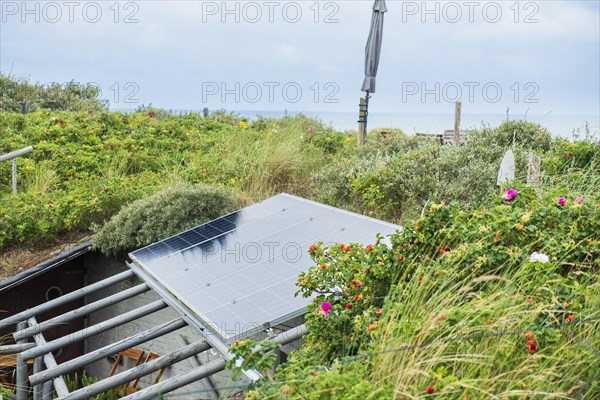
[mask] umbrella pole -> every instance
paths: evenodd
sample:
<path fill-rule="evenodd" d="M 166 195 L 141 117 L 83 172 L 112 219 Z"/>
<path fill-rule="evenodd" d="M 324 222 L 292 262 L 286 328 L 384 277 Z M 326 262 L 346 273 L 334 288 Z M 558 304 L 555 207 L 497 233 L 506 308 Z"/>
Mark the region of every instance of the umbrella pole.
<path fill-rule="evenodd" d="M 358 145 L 364 144 L 367 134 L 367 125 L 368 109 L 369 91 L 366 92 L 366 97 L 360 99 L 359 108 L 359 117 L 358 124 L 359 122 L 358 139 Z"/>
<path fill-rule="evenodd" d="M 364 145 L 364 143 L 366 140 L 367 135 L 368 131 L 367 128 L 368 112 L 368 108 L 370 95 L 369 91 L 366 91 L 365 107 L 364 118 L 364 133 L 362 141 Z"/>

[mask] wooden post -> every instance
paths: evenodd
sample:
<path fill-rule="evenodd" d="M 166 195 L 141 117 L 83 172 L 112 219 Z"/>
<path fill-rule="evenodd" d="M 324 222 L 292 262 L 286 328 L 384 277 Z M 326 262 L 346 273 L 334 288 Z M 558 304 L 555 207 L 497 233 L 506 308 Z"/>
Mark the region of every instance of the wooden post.
<path fill-rule="evenodd" d="M 363 144 L 367 135 L 367 128 L 368 106 L 368 93 L 366 98 L 361 98 L 359 105 L 359 117 L 358 121 L 359 125 L 358 134 L 358 143 L 359 145 Z"/>
<path fill-rule="evenodd" d="M 454 130 L 454 142 L 455 146 L 459 146 L 460 144 L 460 133 L 461 111 L 461 102 L 456 102 L 455 105 L 455 109 Z"/>
<path fill-rule="evenodd" d="M 527 184 L 537 187 L 540 185 L 541 157 L 532 152 L 529 152 L 528 163 Z"/>

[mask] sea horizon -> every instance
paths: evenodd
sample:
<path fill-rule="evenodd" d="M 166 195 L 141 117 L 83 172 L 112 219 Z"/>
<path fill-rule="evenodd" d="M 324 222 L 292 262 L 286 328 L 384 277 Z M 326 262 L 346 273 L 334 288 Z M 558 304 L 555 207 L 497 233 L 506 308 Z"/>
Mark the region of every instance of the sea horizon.
<path fill-rule="evenodd" d="M 554 136 L 559 137 L 572 137 L 576 135 L 585 135 L 588 129 L 591 136 L 600 139 L 600 115 L 584 114 L 533 114 L 519 115 L 515 114 L 473 113 L 462 113 L 461 118 L 461 130 L 467 130 L 479 128 L 486 126 L 497 126 L 507 119 L 524 120 L 539 124 Z M 452 130 L 454 123 L 454 113 L 386 112 L 369 112 L 367 126 L 368 130 L 389 128 L 400 129 L 407 135 L 412 135 L 416 133 L 440 134 L 447 130 Z M 292 116 L 301 114 L 321 120 L 325 125 L 330 126 L 339 131 L 358 130 L 358 112 L 344 111 L 246 110 L 224 110 L 254 121 L 260 117 L 267 118 L 280 118 L 287 115 Z M 202 109 L 169 109 L 169 111 L 179 114 L 194 112 L 202 114 Z M 132 112 L 136 110 L 133 109 L 114 108 L 110 111 Z"/>

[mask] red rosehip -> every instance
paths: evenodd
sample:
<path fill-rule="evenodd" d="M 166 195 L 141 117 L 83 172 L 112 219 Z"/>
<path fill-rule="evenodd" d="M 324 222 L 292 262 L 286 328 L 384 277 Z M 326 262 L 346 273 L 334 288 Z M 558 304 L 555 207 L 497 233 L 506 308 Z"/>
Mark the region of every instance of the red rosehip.
<path fill-rule="evenodd" d="M 322 263 L 321 266 L 322 269 L 326 269 L 327 265 L 326 263 Z"/>
<path fill-rule="evenodd" d="M 438 250 L 439 253 L 443 253 L 444 251 L 444 250 L 441 246 Z"/>
<path fill-rule="evenodd" d="M 448 245 L 447 244 L 444 248 L 444 252 L 445 251 L 447 252 L 451 250 L 450 246 Z"/>
<path fill-rule="evenodd" d="M 358 284 L 356 285 L 357 289 L 361 289 L 362 285 L 360 284 Z"/>
<path fill-rule="evenodd" d="M 351 250 L 351 247 L 349 245 L 345 245 L 347 246 L 344 246 L 343 250 L 347 252 Z"/>
<path fill-rule="evenodd" d="M 536 350 L 537 346 L 537 343 L 535 341 L 531 340 L 529 342 L 528 340 L 528 345 L 530 348 L 530 350 Z"/>
<path fill-rule="evenodd" d="M 356 301 L 360 300 L 360 296 L 358 295 L 357 294 L 354 298 L 355 302 Z"/>
<path fill-rule="evenodd" d="M 357 283 L 357 281 L 353 279 L 351 282 L 352 285 L 356 285 Z"/>
<path fill-rule="evenodd" d="M 567 318 L 567 320 L 569 323 L 574 321 L 574 317 L 573 315 L 569 315 Z"/>
<path fill-rule="evenodd" d="M 530 349 L 528 350 L 529 354 L 530 354 L 532 355 L 536 353 L 536 350 L 534 349 Z"/>
<path fill-rule="evenodd" d="M 433 394 L 435 392 L 435 388 L 432 386 L 428 386 L 427 389 L 427 393 L 429 394 Z"/>
<path fill-rule="evenodd" d="M 400 254 L 397 258 L 398 263 L 399 262 L 403 261 L 404 257 L 401 255 Z"/>
<path fill-rule="evenodd" d="M 365 249 L 365 250 L 369 251 L 373 250 L 373 246 L 370 244 L 366 246 Z"/>
<path fill-rule="evenodd" d="M 286 388 L 282 390 L 282 392 L 284 395 L 288 395 L 289 393 L 289 389 Z"/>
<path fill-rule="evenodd" d="M 525 335 L 525 337 L 528 341 L 533 339 L 534 334 L 531 332 L 526 332 Z"/>
<path fill-rule="evenodd" d="M 352 304 L 348 303 L 344 306 L 348 309 L 351 309 L 352 308 Z"/>

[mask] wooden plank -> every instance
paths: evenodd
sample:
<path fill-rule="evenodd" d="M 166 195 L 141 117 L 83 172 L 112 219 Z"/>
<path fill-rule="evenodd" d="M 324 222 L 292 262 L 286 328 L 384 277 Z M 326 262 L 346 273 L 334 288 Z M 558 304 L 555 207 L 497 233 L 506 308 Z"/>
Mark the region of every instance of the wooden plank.
<path fill-rule="evenodd" d="M 178 318 L 137 334 L 78 357 L 63 363 L 54 369 L 42 371 L 40 373 L 32 375 L 29 379 L 32 384 L 38 384 L 62 375 L 68 374 L 96 361 L 100 360 L 126 349 L 154 339 L 186 326 L 185 322 L 182 318 Z"/>
<path fill-rule="evenodd" d="M 149 287 L 145 284 L 141 284 L 136 286 L 84 306 L 53 318 L 43 322 L 33 327 L 30 327 L 22 331 L 17 332 L 13 335 L 16 341 L 17 340 L 33 336 L 33 335 L 44 331 L 54 326 L 61 325 L 68 321 L 79 318 L 122 301 L 130 298 L 149 290 Z"/>
<path fill-rule="evenodd" d="M 129 322 L 147 315 L 159 310 L 167 307 L 166 303 L 162 300 L 158 300 L 148 304 L 94 325 L 54 340 L 42 346 L 38 346 L 34 348 L 21 353 L 24 358 L 34 358 L 61 348 L 67 345 L 87 338 L 106 331 Z"/>
<path fill-rule="evenodd" d="M 128 270 L 80 289 L 74 291 L 60 297 L 14 315 L 6 318 L 0 321 L 0 329 L 7 325 L 12 324 L 29 319 L 31 317 L 65 304 L 112 285 L 130 278 L 135 275 L 133 271 Z"/>

